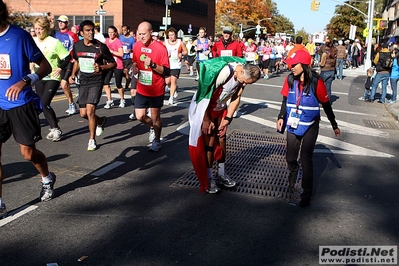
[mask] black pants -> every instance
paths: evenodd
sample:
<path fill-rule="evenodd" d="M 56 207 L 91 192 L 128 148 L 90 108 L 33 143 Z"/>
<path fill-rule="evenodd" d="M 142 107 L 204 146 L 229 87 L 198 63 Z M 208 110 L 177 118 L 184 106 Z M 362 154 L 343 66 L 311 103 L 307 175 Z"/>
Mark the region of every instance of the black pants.
<path fill-rule="evenodd" d="M 43 107 L 43 113 L 45 117 L 51 128 L 58 128 L 58 123 L 56 115 L 50 104 L 56 93 L 59 87 L 60 83 L 59 81 L 53 80 L 44 80 L 37 82 L 35 85 L 35 89 L 41 100 Z"/>
<path fill-rule="evenodd" d="M 287 149 L 286 158 L 288 166 L 289 172 L 289 181 L 290 185 L 295 184 L 297 177 L 299 169 L 298 158 L 299 150 L 300 152 L 300 159 L 303 173 L 302 178 L 302 183 L 303 193 L 301 194 L 301 198 L 311 198 L 313 190 L 313 153 L 315 145 L 319 130 L 319 122 L 316 121 L 308 130 L 303 136 L 297 136 L 287 131 Z"/>

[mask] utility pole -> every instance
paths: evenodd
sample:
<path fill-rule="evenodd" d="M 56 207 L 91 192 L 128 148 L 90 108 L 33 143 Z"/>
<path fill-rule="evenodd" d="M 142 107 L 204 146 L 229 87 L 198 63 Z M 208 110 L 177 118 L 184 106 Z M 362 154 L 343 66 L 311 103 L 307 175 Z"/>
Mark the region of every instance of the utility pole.
<path fill-rule="evenodd" d="M 373 23 L 374 17 L 374 6 L 375 0 L 369 0 L 368 5 L 369 3 L 368 10 L 368 27 L 369 31 L 368 35 L 366 39 L 367 43 L 367 53 L 365 63 L 365 70 L 366 70 L 372 66 L 371 58 L 372 44 Z"/>

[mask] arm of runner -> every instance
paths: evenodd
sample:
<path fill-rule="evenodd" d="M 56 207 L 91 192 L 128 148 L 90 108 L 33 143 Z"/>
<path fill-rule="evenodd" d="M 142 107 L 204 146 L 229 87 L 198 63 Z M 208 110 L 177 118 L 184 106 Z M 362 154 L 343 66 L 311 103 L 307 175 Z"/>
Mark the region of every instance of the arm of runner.
<path fill-rule="evenodd" d="M 35 61 L 35 63 L 40 66 L 39 67 L 36 73 L 31 74 L 27 75 L 32 79 L 32 83 L 28 85 L 22 79 L 18 82 L 14 84 L 6 91 L 5 95 L 8 99 L 9 101 L 13 101 L 17 99 L 20 93 L 24 88 L 28 86 L 32 86 L 39 80 L 46 76 L 51 72 L 52 68 L 47 59 L 43 56 L 39 58 Z"/>
<path fill-rule="evenodd" d="M 73 66 L 72 70 L 71 75 L 69 78 L 69 82 L 70 84 L 74 84 L 75 82 L 76 73 L 78 72 L 80 68 L 78 60 L 74 60 Z"/>

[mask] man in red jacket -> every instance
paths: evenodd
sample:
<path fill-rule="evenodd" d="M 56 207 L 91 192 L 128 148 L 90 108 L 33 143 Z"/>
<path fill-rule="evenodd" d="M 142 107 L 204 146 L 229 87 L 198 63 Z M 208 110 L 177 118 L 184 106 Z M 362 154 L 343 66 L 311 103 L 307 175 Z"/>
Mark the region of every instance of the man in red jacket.
<path fill-rule="evenodd" d="M 232 36 L 233 30 L 231 27 L 227 26 L 223 28 L 223 36 L 219 41 L 215 42 L 215 43 L 212 49 L 212 53 L 214 58 L 222 56 L 233 56 L 242 57 L 242 49 L 240 43 L 232 39 Z"/>

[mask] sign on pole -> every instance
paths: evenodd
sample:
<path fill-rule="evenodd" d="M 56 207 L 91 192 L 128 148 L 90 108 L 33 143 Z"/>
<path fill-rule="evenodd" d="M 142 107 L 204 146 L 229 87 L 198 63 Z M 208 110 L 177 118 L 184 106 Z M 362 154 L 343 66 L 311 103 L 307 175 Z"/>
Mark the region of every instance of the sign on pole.
<path fill-rule="evenodd" d="M 358 28 L 354 25 L 350 25 L 349 39 L 354 40 L 356 37 L 356 28 Z"/>
<path fill-rule="evenodd" d="M 98 10 L 94 13 L 97 15 L 105 15 L 108 13 L 104 10 Z"/>

